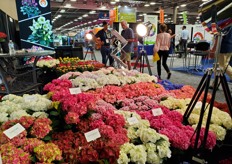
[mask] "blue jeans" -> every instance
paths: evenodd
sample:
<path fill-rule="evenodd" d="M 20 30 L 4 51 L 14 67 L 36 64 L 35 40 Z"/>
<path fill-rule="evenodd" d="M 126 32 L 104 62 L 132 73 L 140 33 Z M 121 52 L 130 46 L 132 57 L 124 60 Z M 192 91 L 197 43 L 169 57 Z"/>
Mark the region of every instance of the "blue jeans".
<path fill-rule="evenodd" d="M 110 64 L 112 67 L 114 60 L 111 55 L 110 56 L 111 51 L 110 47 L 106 46 L 108 47 L 104 46 L 101 47 L 102 62 L 102 63 L 106 65 L 107 63 L 107 56 L 110 62 Z"/>

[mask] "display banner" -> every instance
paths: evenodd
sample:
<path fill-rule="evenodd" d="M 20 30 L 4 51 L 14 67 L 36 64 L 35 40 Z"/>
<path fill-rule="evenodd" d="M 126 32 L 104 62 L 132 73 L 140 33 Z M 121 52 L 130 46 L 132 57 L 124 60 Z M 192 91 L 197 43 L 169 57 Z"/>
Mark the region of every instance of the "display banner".
<path fill-rule="evenodd" d="M 99 20 L 109 20 L 110 19 L 109 12 L 100 12 L 99 15 Z"/>
<path fill-rule="evenodd" d="M 128 22 L 129 23 L 136 23 L 137 18 L 136 17 L 136 10 L 135 8 L 121 7 L 119 8 L 118 9 L 118 21 L 120 22 L 124 20 Z"/>
<path fill-rule="evenodd" d="M 199 42 L 201 40 L 205 40 L 210 43 L 212 43 L 213 35 L 211 35 L 206 31 L 205 31 L 203 26 L 201 24 L 198 24 L 194 25 L 185 25 L 187 30 L 189 31 L 189 38 L 188 42 L 192 41 L 191 40 L 190 41 L 191 37 L 193 42 Z M 176 28 L 175 35 L 176 33 L 175 40 L 175 45 L 179 44 L 179 42 L 181 38 L 181 33 L 183 25 L 176 25 L 176 26 L 175 30 Z M 192 36 L 191 35 L 192 32 Z"/>
<path fill-rule="evenodd" d="M 151 45 L 155 43 L 157 34 L 158 17 L 157 15 L 156 15 L 145 15 L 144 17 L 144 21 L 145 23 L 148 22 L 152 23 L 153 25 L 148 37 L 147 36 L 144 40 L 144 44 L 147 45 Z"/>
<path fill-rule="evenodd" d="M 50 1 L 51 0 L 16 0 L 16 2 L 18 17 L 20 31 L 20 35 L 21 43 L 22 48 L 31 48 L 33 45 L 41 47 L 45 49 L 53 49 L 53 36 L 51 20 Z"/>
<path fill-rule="evenodd" d="M 187 23 L 187 12 L 183 12 L 182 14 L 183 20 L 183 24 L 186 25 Z"/>
<path fill-rule="evenodd" d="M 110 25 L 114 24 L 112 23 L 114 22 L 118 22 L 117 18 L 119 18 L 117 16 L 118 12 L 117 14 L 118 10 L 114 9 L 112 11 L 111 9 L 109 13 L 110 17 Z"/>
<path fill-rule="evenodd" d="M 164 11 L 161 7 L 159 11 L 160 13 L 160 23 L 164 23 Z"/>

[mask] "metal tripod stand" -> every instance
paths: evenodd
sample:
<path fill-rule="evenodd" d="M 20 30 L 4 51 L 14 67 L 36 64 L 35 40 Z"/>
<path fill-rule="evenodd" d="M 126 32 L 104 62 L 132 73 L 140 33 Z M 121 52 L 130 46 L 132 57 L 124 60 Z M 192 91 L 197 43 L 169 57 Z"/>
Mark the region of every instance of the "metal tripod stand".
<path fill-rule="evenodd" d="M 88 54 L 89 52 L 91 55 L 91 60 L 95 60 L 96 62 L 96 58 L 94 50 L 93 45 L 89 44 L 87 47 L 87 50 L 84 57 L 84 59 L 85 61 Z"/>
<path fill-rule="evenodd" d="M 219 69 L 219 64 L 217 63 L 218 59 L 217 54 L 218 56 L 220 51 L 221 45 L 222 36 L 221 34 L 215 37 L 218 37 L 218 41 L 216 51 L 216 61 L 214 65 L 214 68 L 208 69 L 201 80 L 199 85 L 196 90 L 193 97 L 190 102 L 183 117 L 184 124 L 188 124 L 188 119 L 194 108 L 204 90 L 204 95 L 198 124 L 196 130 L 196 137 L 194 145 L 194 155 L 197 155 L 197 157 L 193 156 L 193 161 L 200 163 L 205 163 L 205 148 L 208 136 L 208 135 L 213 108 L 214 103 L 217 90 L 220 84 L 221 85 L 226 99 L 226 100 L 229 110 L 231 116 L 232 112 L 232 98 L 227 81 L 226 80 L 223 70 Z M 200 138 L 200 133 L 202 125 L 205 110 L 206 110 L 209 104 L 209 109 L 205 130 L 203 141 L 200 147 L 198 147 L 198 142 Z M 214 73 L 215 79 L 212 93 L 212 97 L 208 105 L 206 103 L 210 82 L 211 77 Z"/>

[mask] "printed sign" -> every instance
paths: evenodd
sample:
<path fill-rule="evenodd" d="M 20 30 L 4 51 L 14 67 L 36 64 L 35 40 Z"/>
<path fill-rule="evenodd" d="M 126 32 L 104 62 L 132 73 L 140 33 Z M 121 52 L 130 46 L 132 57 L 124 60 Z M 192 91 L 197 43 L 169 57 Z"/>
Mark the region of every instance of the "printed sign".
<path fill-rule="evenodd" d="M 84 134 L 87 141 L 88 142 L 94 141 L 95 140 L 101 137 L 100 133 L 98 129 L 99 128 L 95 129 Z"/>
<path fill-rule="evenodd" d="M 152 109 L 152 114 L 155 116 L 159 116 L 163 114 L 163 112 L 161 108 L 155 108 L 157 109 Z"/>
<path fill-rule="evenodd" d="M 3 132 L 9 139 L 11 139 L 15 137 L 25 130 L 25 128 L 19 123 L 17 123 L 17 124 L 8 129 Z"/>
<path fill-rule="evenodd" d="M 73 94 L 71 95 L 82 93 L 82 92 L 80 88 L 71 88 L 69 89 L 70 93 L 71 94 Z"/>
<path fill-rule="evenodd" d="M 16 4 L 17 10 L 20 33 L 21 47 L 24 48 L 31 48 L 32 46 L 36 46 L 41 47 L 44 49 L 53 50 L 53 32 L 51 18 L 50 1 L 46 0 L 16 0 Z"/>
<path fill-rule="evenodd" d="M 133 125 L 139 123 L 138 119 L 135 117 L 129 117 L 131 118 L 127 118 L 127 122 L 128 120 L 129 125 Z"/>

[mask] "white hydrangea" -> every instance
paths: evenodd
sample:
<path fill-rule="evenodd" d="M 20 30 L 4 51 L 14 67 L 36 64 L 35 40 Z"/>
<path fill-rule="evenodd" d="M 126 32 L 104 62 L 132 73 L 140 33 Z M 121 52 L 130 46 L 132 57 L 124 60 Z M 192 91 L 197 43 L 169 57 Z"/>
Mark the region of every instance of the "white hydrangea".
<path fill-rule="evenodd" d="M 121 152 L 117 161 L 118 164 L 127 164 L 131 161 L 130 160 L 127 155 L 128 154 L 122 153 Z"/>
<path fill-rule="evenodd" d="M 23 116 L 31 116 L 24 110 L 20 110 L 16 111 L 10 114 L 10 120 L 19 119 Z"/>
<path fill-rule="evenodd" d="M 147 151 L 147 162 L 153 164 L 158 164 L 162 163 L 163 160 L 158 156 L 157 152 L 153 151 Z"/>
<path fill-rule="evenodd" d="M 1 107 L 0 105 L 0 111 L 3 112 L 9 113 L 9 114 L 15 111 L 19 110 L 23 110 L 23 108 L 21 104 L 17 104 L 13 102 L 10 101 L 10 100 L 6 100 L 0 103 Z"/>
<path fill-rule="evenodd" d="M 2 123 L 7 122 L 9 118 L 8 117 L 8 113 L 2 112 L 0 114 L 0 123 Z"/>
<path fill-rule="evenodd" d="M 131 158 L 131 162 L 133 162 L 141 164 L 145 164 L 147 160 L 147 158 L 146 147 L 143 145 L 137 145 L 133 147 L 134 148 L 130 150 L 129 153 Z"/>
<path fill-rule="evenodd" d="M 209 130 L 215 133 L 217 137 L 217 140 L 223 141 L 225 139 L 226 133 L 226 129 L 225 129 L 222 127 L 218 125 L 214 124 L 210 124 L 210 126 Z"/>
<path fill-rule="evenodd" d="M 127 134 L 128 138 L 132 140 L 138 138 L 137 132 L 137 128 L 131 127 L 130 126 L 127 130 Z"/>
<path fill-rule="evenodd" d="M 141 141 L 145 143 L 150 142 L 156 143 L 158 139 L 159 140 L 160 139 L 160 135 L 153 129 L 149 128 L 141 128 L 137 131 L 139 138 L 140 136 Z"/>

